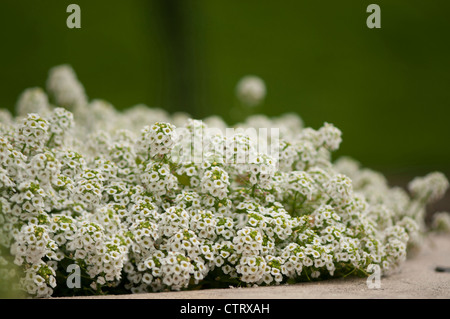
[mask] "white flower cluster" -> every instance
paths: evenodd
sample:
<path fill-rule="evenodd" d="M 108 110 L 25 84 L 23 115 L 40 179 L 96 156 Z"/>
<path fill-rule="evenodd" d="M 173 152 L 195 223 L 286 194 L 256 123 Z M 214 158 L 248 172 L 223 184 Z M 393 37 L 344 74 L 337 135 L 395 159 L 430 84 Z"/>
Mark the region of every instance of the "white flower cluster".
<path fill-rule="evenodd" d="M 432 219 L 432 229 L 437 232 L 448 233 L 450 233 L 450 214 L 447 212 L 437 212 L 433 214 Z"/>
<path fill-rule="evenodd" d="M 242 78 L 238 83 L 236 88 L 236 92 L 237 96 L 241 102 L 249 106 L 255 106 L 261 103 L 265 97 L 266 93 L 266 87 L 264 81 L 260 77 L 252 75 L 247 75 Z"/>
<path fill-rule="evenodd" d="M 0 116 L 0 251 L 7 249 L 23 272 L 19 283 L 32 296 L 142 292 L 236 285 L 267 285 L 343 276 L 350 274 L 366 275 L 369 265 L 378 265 L 386 275 L 406 258 L 409 247 L 420 245 L 425 229 L 425 205 L 442 197 L 448 188 L 448 180 L 439 172 L 411 181 L 408 194 L 404 189 L 390 187 L 383 175 L 360 166 L 355 160 L 344 158 L 332 162 L 331 152 L 337 150 L 341 141 L 341 132 L 329 122 L 317 130 L 303 127 L 301 119 L 293 115 L 271 119 L 261 115 L 251 117 L 237 127 L 280 128 L 278 157 L 258 150 L 257 141 L 238 130 L 231 138 L 223 133 L 226 123 L 216 117 L 198 121 L 181 114 L 170 115 L 161 110 L 137 106 L 119 114 L 105 102 L 88 100 L 72 69 L 64 65 L 51 70 L 47 84 L 52 105 L 42 89 L 27 90 L 21 97 L 17 106 L 18 116 Z M 181 148 L 190 148 L 200 140 L 178 139 L 176 125 L 196 134 L 208 128 L 208 123 L 218 129 L 202 136 L 200 141 L 204 148 L 201 153 L 194 153 L 192 161 L 180 160 L 176 155 Z M 73 263 L 80 268 L 81 288 L 67 287 L 68 267 Z"/>

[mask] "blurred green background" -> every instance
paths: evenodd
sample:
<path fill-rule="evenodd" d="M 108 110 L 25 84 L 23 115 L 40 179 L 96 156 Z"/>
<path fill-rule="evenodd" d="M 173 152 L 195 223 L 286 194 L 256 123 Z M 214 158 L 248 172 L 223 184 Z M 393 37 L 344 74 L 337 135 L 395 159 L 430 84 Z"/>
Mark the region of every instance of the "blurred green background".
<path fill-rule="evenodd" d="M 221 116 L 231 124 L 235 121 L 230 111 L 235 103 L 235 85 L 241 77 L 248 74 L 258 75 L 266 82 L 268 93 L 264 104 L 254 111 L 274 116 L 287 112 L 297 112 L 308 127 L 319 128 L 325 121 L 333 123 L 343 131 L 343 142 L 337 155 L 348 155 L 357 159 L 364 165 L 394 177 L 420 175 L 436 169 L 450 175 L 449 119 L 450 111 L 450 18 L 450 2 L 442 0 L 428 1 L 384 1 L 218 0 L 130 0 L 126 1 L 82 0 L 2 0 L 0 7 L 0 81 L 1 87 L 0 106 L 12 110 L 20 93 L 26 88 L 36 86 L 44 87 L 48 71 L 52 66 L 67 63 L 73 66 L 89 97 L 105 99 L 121 109 L 140 103 L 163 108 L 170 112 L 184 111 L 199 119 L 213 114 Z M 381 6 L 381 29 L 370 29 L 366 26 L 367 6 L 374 2 Z M 81 29 L 68 29 L 66 8 L 71 2 L 81 6 Z"/>

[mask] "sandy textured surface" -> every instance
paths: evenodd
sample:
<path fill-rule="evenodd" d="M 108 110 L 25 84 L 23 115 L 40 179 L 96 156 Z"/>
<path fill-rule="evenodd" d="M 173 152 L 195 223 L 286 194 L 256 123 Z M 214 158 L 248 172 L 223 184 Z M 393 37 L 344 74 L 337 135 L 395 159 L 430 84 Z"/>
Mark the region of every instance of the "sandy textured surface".
<path fill-rule="evenodd" d="M 124 299 L 320 299 L 332 298 L 345 299 L 378 299 L 387 298 L 391 299 L 398 298 L 406 299 L 410 298 L 433 299 L 450 298 L 450 272 L 435 272 L 436 265 L 450 267 L 450 236 L 430 236 L 420 253 L 405 262 L 398 272 L 387 277 L 382 277 L 380 282 L 382 286 L 378 289 L 368 289 L 366 278 L 349 278 L 310 283 L 265 287 L 245 288 L 211 289 L 195 291 L 168 292 L 127 295 L 83 297 L 89 299 L 105 298 Z"/>

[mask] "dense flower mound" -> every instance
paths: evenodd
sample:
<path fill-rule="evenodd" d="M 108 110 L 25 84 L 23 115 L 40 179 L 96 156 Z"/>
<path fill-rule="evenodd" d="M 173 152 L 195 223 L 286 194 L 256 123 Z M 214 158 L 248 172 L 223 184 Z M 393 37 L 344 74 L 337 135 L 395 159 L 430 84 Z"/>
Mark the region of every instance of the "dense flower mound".
<path fill-rule="evenodd" d="M 260 115 L 248 117 L 232 134 L 226 134 L 227 126 L 218 116 L 195 121 L 186 114 L 173 114 L 139 105 L 122 112 L 117 111 L 107 102 L 100 100 L 89 101 L 82 86 L 70 66 L 62 65 L 50 70 L 46 91 L 39 88 L 28 89 L 19 97 L 15 117 L 3 110 L 0 114 L 0 242 L 3 253 L 0 266 L 5 265 L 9 252 L 21 272 L 2 272 L 3 276 L 20 275 L 20 285 L 32 297 L 45 297 L 59 295 L 141 292 L 250 285 L 271 285 L 354 275 L 368 275 L 369 266 L 377 265 L 386 275 L 404 261 L 410 249 L 419 246 L 426 230 L 424 221 L 426 205 L 441 198 L 449 187 L 446 177 L 438 172 L 414 179 L 409 186 L 409 192 L 397 187 L 391 188 L 382 174 L 363 167 L 354 160 L 345 157 L 332 162 L 331 153 L 338 149 L 342 139 L 340 130 L 328 122 L 316 130 L 303 126 L 302 120 L 294 114 L 271 118 Z M 261 148 L 259 139 L 245 133 L 247 128 L 268 128 L 279 134 L 267 136 L 270 141 L 279 145 L 275 154 Z M 71 265 L 79 266 L 81 283 L 77 288 L 68 286 Z"/>

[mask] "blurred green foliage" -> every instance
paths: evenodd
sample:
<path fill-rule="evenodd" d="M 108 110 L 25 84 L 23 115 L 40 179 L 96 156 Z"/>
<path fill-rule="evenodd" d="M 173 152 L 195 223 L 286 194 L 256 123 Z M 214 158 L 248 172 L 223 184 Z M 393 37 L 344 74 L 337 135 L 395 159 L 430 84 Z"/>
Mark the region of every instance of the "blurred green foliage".
<path fill-rule="evenodd" d="M 243 75 L 256 74 L 265 80 L 268 92 L 265 103 L 254 111 L 274 116 L 287 112 L 297 112 L 308 126 L 318 128 L 325 121 L 332 122 L 343 131 L 343 142 L 338 155 L 350 155 L 369 167 L 393 174 L 412 173 L 422 174 L 434 169 L 450 173 L 449 121 L 450 83 L 449 0 L 421 1 L 415 0 L 375 1 L 381 7 L 381 29 L 370 29 L 366 27 L 367 6 L 374 1 L 226 0 L 131 0 L 127 1 L 83 0 L 2 0 L 0 7 L 0 31 L 1 39 L 0 62 L 0 106 L 12 110 L 20 93 L 26 88 L 36 86 L 44 87 L 48 70 L 53 66 L 65 63 L 73 65 L 90 98 L 104 98 L 121 109 L 140 103 L 174 112 L 184 111 L 199 119 L 212 114 L 223 116 L 230 124 L 235 120 L 230 112 L 235 102 L 234 90 L 237 82 Z M 76 2 L 81 8 L 81 29 L 66 28 L 67 5 Z"/>
<path fill-rule="evenodd" d="M 26 294 L 20 287 L 20 280 L 24 275 L 24 274 L 20 267 L 14 264 L 14 257 L 10 253 L 8 249 L 0 245 L 0 299 L 17 299 L 26 298 Z"/>

